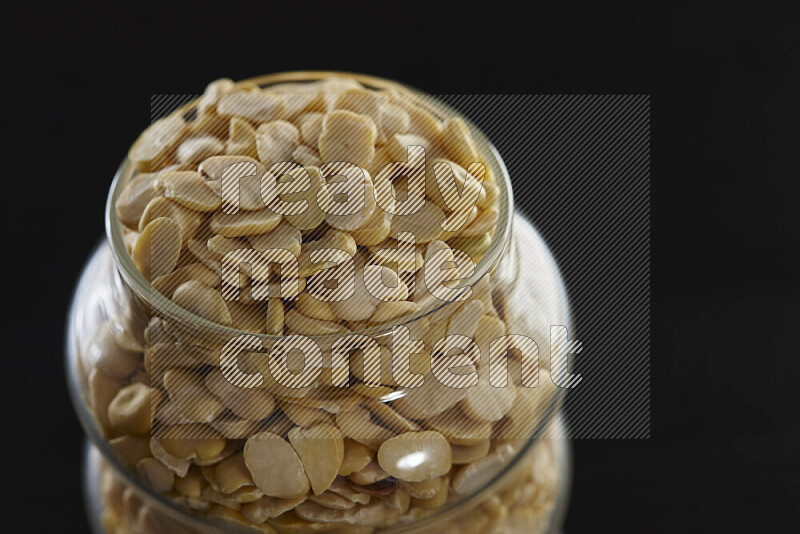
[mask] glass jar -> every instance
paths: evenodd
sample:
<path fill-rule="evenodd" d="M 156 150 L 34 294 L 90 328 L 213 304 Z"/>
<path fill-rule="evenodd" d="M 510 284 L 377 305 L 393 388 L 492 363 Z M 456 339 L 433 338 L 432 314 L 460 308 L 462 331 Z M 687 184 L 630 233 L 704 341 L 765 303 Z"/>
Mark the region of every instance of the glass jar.
<path fill-rule="evenodd" d="M 355 515 L 334 519 L 300 517 L 290 505 L 255 525 L 242 519 L 240 504 L 225 499 L 214 503 L 209 480 L 197 475 L 196 491 L 209 490 L 212 501 L 200 498 L 184 486 L 182 493 L 162 486 L 147 466 L 151 455 L 168 464 L 170 481 L 178 474 L 199 473 L 231 453 L 255 427 L 274 429 L 274 417 L 244 429 L 225 419 L 224 447 L 211 458 L 195 457 L 171 465 L 154 427 L 128 435 L 110 430 L 108 406 L 123 387 L 133 384 L 153 384 L 157 378 L 153 362 L 142 355 L 153 339 L 169 327 L 177 339 L 209 351 L 240 332 L 189 313 L 157 292 L 136 269 L 114 206 L 121 192 L 136 171 L 126 158 L 112 183 L 106 210 L 107 240 L 99 245 L 87 264 L 75 291 L 68 321 L 66 355 L 67 377 L 76 411 L 88 437 L 85 467 L 85 493 L 92 529 L 109 534 L 135 532 L 444 532 L 555 532 L 560 528 L 569 489 L 569 448 L 560 431 L 560 393 L 548 380 L 550 325 L 569 325 L 569 312 L 564 286 L 554 261 L 540 235 L 526 219 L 514 212 L 510 180 L 499 154 L 477 128 L 466 123 L 498 189 L 499 215 L 495 234 L 467 284 L 473 288 L 473 297 L 484 299 L 504 321 L 508 332 L 527 336 L 538 342 L 540 381 L 546 393 L 531 396 L 519 386 L 519 361 L 510 366 L 512 382 L 517 384 L 514 407 L 493 425 L 486 450 L 441 478 L 440 487 L 428 494 L 401 495 L 395 484 L 377 484 L 362 501 L 347 507 L 382 512 L 379 520 L 362 521 Z M 390 339 L 392 328 L 402 324 L 419 337 L 455 313 L 455 303 L 441 303 L 405 317 L 395 323 L 358 331 L 383 343 Z M 404 91 L 436 117 L 457 116 L 456 112 L 395 82 L 359 75 L 349 75 L 367 87 Z M 413 398 L 420 389 L 398 387 L 377 400 L 348 394 L 336 399 L 317 399 L 335 414 L 354 398 L 391 408 L 403 397 Z M 336 73 L 305 72 L 270 75 L 242 82 L 267 87 L 277 83 L 318 80 Z M 335 335 L 314 337 L 319 346 L 329 347 Z M 276 342 L 276 336 L 261 335 L 265 345 Z M 382 419 L 374 419 L 379 427 L 392 427 Z M 411 417 L 401 423 L 420 427 Z M 153 407 L 153 422 L 162 420 Z M 469 456 L 469 444 L 458 450 Z M 445 394 L 436 402 L 449 403 Z M 189 114 L 195 101 L 184 108 Z M 428 491 L 415 485 L 413 491 Z M 454 452 L 460 445 L 449 444 Z"/>

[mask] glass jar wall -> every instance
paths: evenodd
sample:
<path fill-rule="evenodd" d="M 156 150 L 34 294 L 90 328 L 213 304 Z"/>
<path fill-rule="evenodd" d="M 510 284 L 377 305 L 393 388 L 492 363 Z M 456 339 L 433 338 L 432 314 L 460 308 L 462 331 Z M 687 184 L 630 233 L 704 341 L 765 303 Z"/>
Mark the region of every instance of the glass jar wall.
<path fill-rule="evenodd" d="M 522 386 L 521 352 L 509 352 L 511 393 L 484 386 L 447 391 L 440 386 L 406 387 L 385 377 L 381 360 L 381 385 L 367 388 L 364 362 L 351 361 L 346 389 L 322 385 L 322 377 L 330 379 L 332 366 L 326 357 L 321 376 L 301 394 L 270 391 L 249 404 L 219 402 L 224 393 L 211 386 L 182 399 L 163 382 L 187 376 L 186 367 L 206 378 L 219 370 L 219 360 L 210 359 L 231 336 L 246 333 L 184 310 L 153 287 L 140 273 L 130 256 L 131 243 L 114 207 L 123 189 L 138 173 L 129 161 L 124 162 L 112 186 L 107 209 L 107 238 L 88 262 L 75 293 L 68 323 L 67 369 L 73 401 L 87 434 L 86 491 L 93 527 L 108 532 L 363 532 L 384 531 L 551 532 L 559 528 L 568 489 L 569 453 L 564 441 L 558 439 L 560 395 L 549 379 L 549 325 L 568 325 L 569 314 L 563 283 L 548 249 L 531 224 L 514 212 L 509 178 L 498 154 L 476 128 L 469 127 L 498 192 L 498 224 L 468 284 L 473 290 L 469 303 L 493 320 L 473 331 L 477 342 L 482 327 L 502 323 L 502 332 L 528 336 L 539 343 L 538 388 Z M 334 479 L 322 488 L 306 487 L 290 497 L 281 465 L 264 470 L 246 457 L 245 447 L 255 434 L 282 441 L 266 455 L 278 457 L 298 433 L 330 427 L 344 435 L 346 448 Z M 466 303 L 446 301 L 384 323 L 346 332 L 372 336 L 382 347 L 391 346 L 392 329 L 401 324 L 424 342 L 448 331 Z M 381 469 L 388 464 L 386 441 L 405 434 L 426 437 L 422 466 L 433 463 L 440 446 L 446 447 L 447 463 L 436 475 L 404 480 Z M 333 73 L 291 73 L 263 77 L 243 83 L 266 87 L 285 82 L 306 82 L 329 77 Z M 363 86 L 417 94 L 392 82 L 366 77 L 355 77 Z M 325 354 L 343 334 L 312 336 Z M 432 114 L 451 117 L 455 113 L 421 98 Z M 257 334 L 267 348 L 282 336 Z M 170 352 L 159 360 L 154 353 L 169 339 Z M 488 381 L 488 367 L 477 363 L 477 373 Z M 312 487 L 318 479 L 305 463 Z"/>

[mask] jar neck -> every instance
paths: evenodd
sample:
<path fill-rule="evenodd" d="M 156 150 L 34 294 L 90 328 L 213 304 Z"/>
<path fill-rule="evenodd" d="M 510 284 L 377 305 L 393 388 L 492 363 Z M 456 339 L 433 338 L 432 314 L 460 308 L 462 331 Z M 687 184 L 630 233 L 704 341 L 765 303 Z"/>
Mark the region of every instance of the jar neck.
<path fill-rule="evenodd" d="M 240 81 L 235 85 L 248 86 L 256 85 L 262 88 L 281 83 L 311 82 L 331 77 L 344 76 L 354 79 L 366 87 L 399 92 L 440 120 L 450 117 L 459 117 L 465 122 L 487 169 L 487 180 L 492 180 L 498 189 L 498 223 L 488 249 L 476 266 L 472 275 L 463 280 L 459 287 L 470 288 L 499 269 L 498 265 L 510 249 L 514 208 L 513 197 L 509 174 L 499 153 L 484 134 L 466 118 L 445 104 L 416 90 L 393 81 L 366 75 L 326 71 L 309 72 L 289 72 L 272 74 Z M 243 331 L 204 319 L 181 308 L 156 290 L 138 270 L 127 251 L 122 225 L 115 208 L 117 200 L 125 186 L 137 173 L 127 156 L 119 168 L 110 189 L 106 205 L 106 232 L 115 265 L 123 281 L 143 304 L 161 316 L 204 332 L 209 336 L 228 338 L 253 333 Z M 412 327 L 451 302 L 440 301 L 403 318 L 399 321 L 352 332 L 347 335 L 361 334 L 377 337 L 389 335 L 394 327 L 402 325 Z M 178 112 L 185 116 L 197 108 L 198 98 L 181 107 Z M 274 341 L 282 337 L 259 334 L 262 339 Z M 310 336 L 315 339 L 335 338 L 339 336 Z"/>

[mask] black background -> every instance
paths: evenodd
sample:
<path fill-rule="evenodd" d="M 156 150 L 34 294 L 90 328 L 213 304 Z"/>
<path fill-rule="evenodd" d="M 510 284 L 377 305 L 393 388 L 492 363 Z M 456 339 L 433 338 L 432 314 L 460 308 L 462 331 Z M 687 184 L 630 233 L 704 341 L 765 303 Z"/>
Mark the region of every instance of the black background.
<path fill-rule="evenodd" d="M 799 184 L 800 32 L 797 9 L 789 3 L 648 4 L 625 10 L 578 6 L 546 10 L 496 3 L 457 3 L 446 9 L 415 1 L 356 7 L 337 2 L 275 5 L 264 2 L 116 8 L 105 4 L 48 6 L 22 2 L 4 6 L 3 33 L 3 221 L 5 371 L 1 376 L 6 421 L 0 486 L 3 515 L 21 517 L 27 530 L 85 531 L 79 481 L 82 434 L 65 393 L 61 337 L 70 293 L 84 261 L 103 232 L 103 206 L 111 178 L 129 145 L 150 120 L 150 94 L 198 94 L 209 80 L 223 76 L 235 79 L 284 70 L 327 69 L 363 72 L 397 79 L 431 93 L 652 93 L 652 384 L 651 439 L 635 441 L 575 441 L 574 487 L 566 528 L 568 532 L 764 531 L 784 523 L 798 503 L 798 352 L 796 340 L 800 291 L 798 194 Z"/>

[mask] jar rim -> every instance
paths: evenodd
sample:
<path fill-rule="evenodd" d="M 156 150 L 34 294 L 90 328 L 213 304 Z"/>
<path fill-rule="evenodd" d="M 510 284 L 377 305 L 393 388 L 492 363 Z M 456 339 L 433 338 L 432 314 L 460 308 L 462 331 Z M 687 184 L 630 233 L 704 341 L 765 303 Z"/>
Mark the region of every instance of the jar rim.
<path fill-rule="evenodd" d="M 444 114 L 448 117 L 457 117 L 464 121 L 479 148 L 479 152 L 498 188 L 498 223 L 488 249 L 476 266 L 472 275 L 462 280 L 460 287 L 465 291 L 479 282 L 488 274 L 492 272 L 504 255 L 510 242 L 514 210 L 513 195 L 509 173 L 497 149 L 480 129 L 458 111 L 440 101 L 421 97 L 430 96 L 419 90 L 392 80 L 363 74 L 338 71 L 289 71 L 260 76 L 239 81 L 236 85 L 255 84 L 262 88 L 281 83 L 292 82 L 308 82 L 330 77 L 349 77 L 370 88 L 401 90 L 407 96 L 414 98 L 417 105 L 425 106 L 427 111 L 441 119 Z M 165 316 L 201 329 L 229 337 L 248 335 L 269 342 L 279 341 L 282 336 L 254 333 L 214 322 L 192 313 L 179 306 L 156 290 L 138 269 L 127 251 L 123 235 L 123 227 L 115 208 L 116 202 L 124 187 L 137 172 L 126 155 L 116 173 L 108 195 L 105 210 L 106 238 L 110 245 L 114 262 L 125 282 L 137 296 Z M 350 335 L 366 335 L 374 337 L 389 336 L 395 327 L 412 325 L 455 301 L 442 300 L 434 305 L 403 317 L 398 322 L 390 322 L 343 334 L 313 335 L 305 336 L 313 340 L 327 341 Z M 185 113 L 191 111 L 198 102 L 198 98 L 178 108 Z"/>

